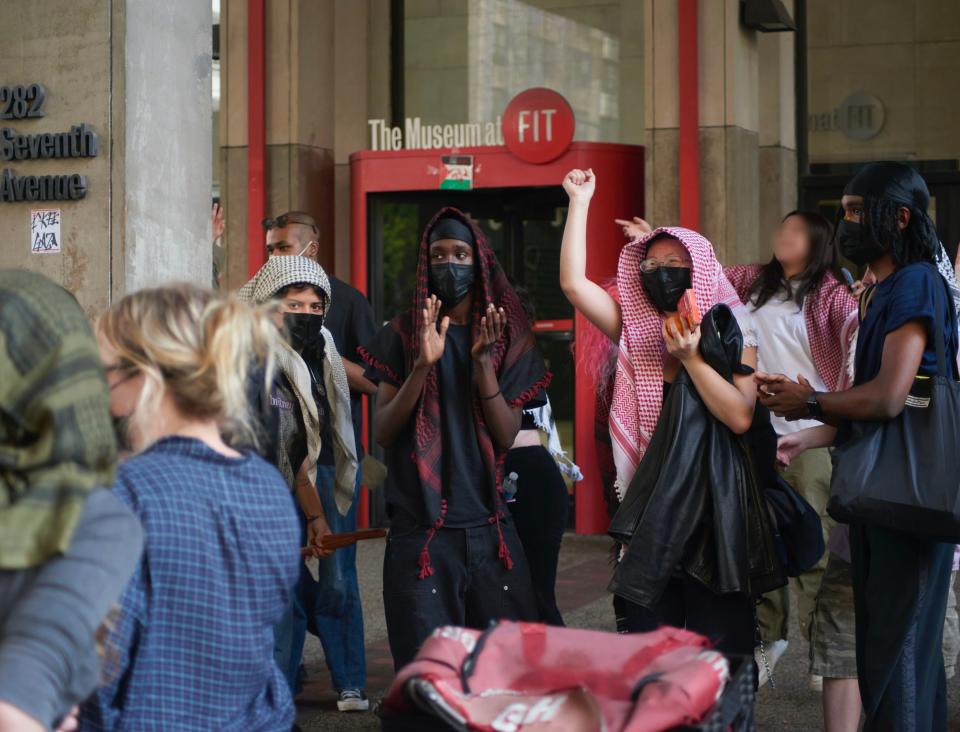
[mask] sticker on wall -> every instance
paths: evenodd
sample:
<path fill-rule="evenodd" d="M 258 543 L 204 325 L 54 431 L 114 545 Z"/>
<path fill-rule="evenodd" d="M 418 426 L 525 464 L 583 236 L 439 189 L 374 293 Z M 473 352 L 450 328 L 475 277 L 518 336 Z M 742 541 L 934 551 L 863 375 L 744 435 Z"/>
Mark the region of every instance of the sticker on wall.
<path fill-rule="evenodd" d="M 40 209 L 31 211 L 31 253 L 38 254 L 60 253 L 61 249 L 61 211 L 57 209 Z"/>
<path fill-rule="evenodd" d="M 474 159 L 472 155 L 445 155 L 441 157 L 442 166 L 440 184 L 440 189 L 451 190 L 470 190 L 473 186 L 474 167 L 473 163 Z"/>

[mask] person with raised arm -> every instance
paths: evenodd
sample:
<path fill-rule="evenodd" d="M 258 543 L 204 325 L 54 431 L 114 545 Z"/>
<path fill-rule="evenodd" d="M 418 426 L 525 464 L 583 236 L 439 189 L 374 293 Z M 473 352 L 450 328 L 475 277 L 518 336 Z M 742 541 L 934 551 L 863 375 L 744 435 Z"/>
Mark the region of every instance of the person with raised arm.
<path fill-rule="evenodd" d="M 617 276 L 618 300 L 586 276 L 588 210 L 597 184 L 592 170 L 571 170 L 562 182 L 570 200 L 560 256 L 560 285 L 572 305 L 619 347 L 610 425 L 621 510 L 650 496 L 646 513 L 676 496 L 667 487 L 673 478 L 655 469 L 665 452 L 676 451 L 677 441 L 659 451 L 643 471 L 638 471 L 656 431 L 664 405 L 694 395 L 698 408 L 697 429 L 726 430 L 728 435 L 746 435 L 754 423 L 755 389 L 752 379 L 757 343 L 753 320 L 727 280 L 709 242 L 698 233 L 681 227 L 660 227 L 627 244 L 620 255 Z M 730 497 L 720 498 L 715 480 L 701 482 L 703 501 L 667 526 L 648 527 L 666 565 L 655 567 L 637 532 L 623 551 L 612 585 L 619 629 L 624 632 L 649 631 L 662 624 L 682 626 L 716 638 L 724 651 L 752 655 L 754 634 L 754 596 L 783 582 L 763 514 Z M 734 344 L 723 373 L 701 354 L 701 324 L 676 317 L 680 301 L 690 289 L 711 327 L 725 324 L 727 341 Z M 706 504 L 718 515 L 744 516 L 761 527 L 759 544 L 740 543 L 741 536 L 712 536 L 706 526 Z M 731 548 L 714 557 L 704 547 L 717 540 Z M 763 576 L 734 569 L 733 566 L 763 567 Z M 693 432 L 687 435 L 681 429 L 679 443 L 697 441 Z M 756 496 L 756 480 L 750 479 L 749 493 Z M 721 565 L 730 572 L 713 571 Z"/>

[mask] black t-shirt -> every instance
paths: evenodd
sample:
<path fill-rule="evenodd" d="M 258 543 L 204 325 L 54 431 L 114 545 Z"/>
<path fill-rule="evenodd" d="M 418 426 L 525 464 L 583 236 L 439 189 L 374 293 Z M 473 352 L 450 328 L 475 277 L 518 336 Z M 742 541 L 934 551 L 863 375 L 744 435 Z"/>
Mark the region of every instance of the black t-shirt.
<path fill-rule="evenodd" d="M 278 428 L 277 452 L 273 462 L 280 471 L 290 487 L 294 488 L 297 474 L 307 455 L 307 445 L 304 424 L 299 402 L 293 389 L 283 374 L 279 372 L 274 380 L 274 386 L 270 398 L 271 408 L 276 411 Z"/>
<path fill-rule="evenodd" d="M 252 413 L 256 417 L 254 427 L 258 444 L 258 453 L 279 470 L 292 490 L 296 475 L 307 455 L 306 437 L 300 405 L 292 388 L 283 373 L 277 371 L 268 394 L 264 387 L 264 371 L 258 368 L 248 376 L 247 391 Z"/>
<path fill-rule="evenodd" d="M 428 526 L 432 523 L 427 513 L 416 463 L 414 458 L 416 408 L 405 426 L 385 455 L 388 471 L 385 492 L 387 511 L 392 526 L 396 531 L 409 527 Z M 375 383 L 387 383 L 399 389 L 407 375 L 407 357 L 402 338 L 392 324 L 386 324 L 364 348 L 376 359 L 377 366 L 367 366 L 365 376 Z M 478 499 L 485 508 L 484 523 L 488 517 L 493 488 L 480 454 L 472 411 L 476 402 L 471 372 L 465 375 L 453 373 L 447 380 L 466 380 L 467 388 L 459 393 L 460 406 L 456 407 L 443 397 L 448 388 L 440 387 L 440 412 L 443 423 L 441 436 L 447 451 L 449 413 L 450 409 L 460 408 L 470 415 L 470 419 L 456 418 L 458 423 L 469 422 L 468 426 L 452 439 L 477 451 L 484 477 Z M 543 375 L 545 368 L 541 355 L 533 348 L 512 366 L 503 369 L 498 378 L 502 393 L 509 402 L 516 399 Z M 472 340 L 469 327 L 462 327 L 464 335 L 451 337 L 454 325 L 448 331 L 445 358 L 453 358 L 452 353 L 466 343 L 466 365 L 472 366 L 470 351 Z M 454 500 L 466 500 L 458 496 L 448 501 L 448 510 L 445 525 L 451 525 L 451 518 L 476 513 L 476 502 L 462 510 L 453 506 Z M 541 406 L 546 402 L 541 390 L 523 405 L 531 408 Z M 449 478 L 445 458 L 443 474 L 443 496 L 450 496 L 451 486 L 445 483 Z M 463 450 L 456 445 L 452 445 L 452 451 Z M 473 436 L 468 440 L 462 436 L 467 433 Z M 477 474 L 472 467 L 467 474 Z M 466 481 L 476 481 L 476 475 Z"/>
<path fill-rule="evenodd" d="M 372 339 L 377 332 L 371 307 L 365 297 L 356 289 L 336 278 L 331 276 L 331 306 L 326 315 L 324 325 L 331 333 L 338 351 L 343 359 L 361 364 L 357 349 Z M 351 407 L 358 457 L 362 455 L 361 446 L 362 404 L 361 395 L 351 390 Z M 332 447 L 329 460 L 332 464 Z"/>
<path fill-rule="evenodd" d="M 451 528 L 464 528 L 484 525 L 492 511 L 490 482 L 478 443 L 475 418 L 473 412 L 474 405 L 473 366 L 471 352 L 472 337 L 470 325 L 452 325 L 448 328 L 443 356 L 437 364 L 440 393 L 444 498 L 449 502 L 445 525 Z"/>

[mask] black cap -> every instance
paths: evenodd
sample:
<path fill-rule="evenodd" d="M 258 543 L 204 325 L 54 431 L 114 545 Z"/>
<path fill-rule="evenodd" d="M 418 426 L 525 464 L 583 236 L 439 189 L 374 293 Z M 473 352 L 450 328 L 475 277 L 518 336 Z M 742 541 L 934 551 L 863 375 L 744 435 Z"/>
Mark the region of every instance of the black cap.
<path fill-rule="evenodd" d="M 875 162 L 867 165 L 850 180 L 844 190 L 844 195 L 856 195 L 878 199 L 887 199 L 924 213 L 928 210 L 930 199 L 929 190 L 925 181 L 917 171 L 903 163 L 893 162 Z"/>
<path fill-rule="evenodd" d="M 432 244 L 435 241 L 443 239 L 451 239 L 468 243 L 471 247 L 475 247 L 475 241 L 474 234 L 470 226 L 459 218 L 451 217 L 443 217 L 437 221 L 431 230 L 428 237 L 428 242 Z"/>

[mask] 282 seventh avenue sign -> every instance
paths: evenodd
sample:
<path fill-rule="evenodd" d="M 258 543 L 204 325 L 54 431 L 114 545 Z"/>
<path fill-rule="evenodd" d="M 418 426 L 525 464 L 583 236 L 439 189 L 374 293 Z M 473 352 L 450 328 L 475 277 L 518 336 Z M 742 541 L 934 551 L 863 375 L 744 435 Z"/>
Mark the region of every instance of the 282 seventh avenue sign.
<path fill-rule="evenodd" d="M 0 127 L 0 161 L 5 163 L 49 159 L 76 159 L 97 157 L 99 143 L 97 135 L 88 123 L 72 125 L 69 131 L 25 134 L 12 127 Z M 79 200 L 87 195 L 86 177 L 80 174 L 42 175 L 18 175 L 11 167 L 4 167 L 0 181 L 0 202 Z M 46 116 L 43 107 L 47 94 L 43 86 L 36 84 L 0 87 L 0 120 L 27 120 Z"/>

